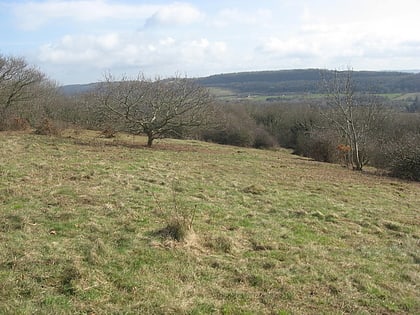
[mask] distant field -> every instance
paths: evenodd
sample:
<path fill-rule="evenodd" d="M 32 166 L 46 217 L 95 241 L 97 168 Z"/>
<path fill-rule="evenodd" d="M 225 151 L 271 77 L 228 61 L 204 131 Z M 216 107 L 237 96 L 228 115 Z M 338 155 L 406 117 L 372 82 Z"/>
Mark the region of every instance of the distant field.
<path fill-rule="evenodd" d="M 116 139 L 102 139 L 95 132 L 67 130 L 61 137 L 36 136 L 26 133 L 0 133 L 0 314 L 344 314 L 420 314 L 420 184 L 377 176 L 373 172 L 357 173 L 338 166 L 318 162 L 292 155 L 286 150 L 267 151 L 223 146 L 195 141 L 160 140 L 153 149 L 144 148 L 144 138 L 121 135 Z M 176 213 L 193 220 L 193 228 L 182 243 L 167 237 L 161 232 Z"/>
<path fill-rule="evenodd" d="M 221 100 L 230 101 L 241 100 L 241 101 L 245 100 L 249 102 L 277 102 L 286 101 L 301 100 L 305 100 L 319 99 L 325 96 L 321 94 L 314 94 L 308 93 L 304 94 L 294 93 L 290 93 L 278 95 L 273 95 L 251 94 L 245 94 L 237 93 L 233 91 L 229 90 L 218 89 L 210 88 L 210 92 L 216 99 Z"/>
<path fill-rule="evenodd" d="M 215 88 L 211 87 L 213 88 L 209 88 L 211 94 L 217 99 L 230 101 L 239 100 L 246 100 L 250 102 L 265 102 L 269 101 L 276 102 L 298 100 L 302 101 L 306 99 L 307 100 L 315 100 L 320 99 L 325 97 L 327 95 L 316 93 L 288 93 L 277 95 L 249 94 L 244 94 L 238 93 L 232 90 L 220 88 Z M 383 93 L 377 95 L 393 101 L 412 102 L 416 97 L 420 97 L 420 93 Z"/>
<path fill-rule="evenodd" d="M 391 95 L 395 95 L 395 97 L 393 97 L 393 99 L 398 100 L 409 101 L 413 101 L 416 97 L 420 97 L 420 93 L 405 93 L 403 94 L 389 94 Z M 390 98 L 392 98 L 391 96 Z"/>
<path fill-rule="evenodd" d="M 236 93 L 231 90 L 227 89 L 211 87 L 210 86 L 209 90 L 211 94 L 218 98 L 229 97 L 236 97 L 237 95 Z"/>

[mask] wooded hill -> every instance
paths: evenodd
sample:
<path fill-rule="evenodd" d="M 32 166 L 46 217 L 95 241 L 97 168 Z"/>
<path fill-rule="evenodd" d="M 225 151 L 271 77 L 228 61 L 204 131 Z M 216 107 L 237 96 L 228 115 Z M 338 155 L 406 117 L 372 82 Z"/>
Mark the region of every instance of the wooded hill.
<path fill-rule="evenodd" d="M 305 93 L 323 93 L 322 88 L 320 83 L 323 76 L 327 76 L 333 72 L 329 70 L 313 69 L 300 69 L 298 70 L 262 71 L 250 72 L 243 72 L 214 75 L 195 79 L 203 86 L 208 87 L 226 89 L 238 94 L 249 94 L 274 95 L 292 93 L 300 94 Z M 420 92 L 420 73 L 414 73 L 383 71 L 353 71 L 353 77 L 357 91 L 367 91 L 375 93 L 409 93 Z M 72 85 L 61 86 L 60 90 L 65 94 L 70 95 L 86 92 L 92 89 L 96 86 L 95 82 L 90 84 Z"/>
<path fill-rule="evenodd" d="M 201 84 L 208 87 L 214 87 L 228 89 L 238 93 L 261 94 L 267 95 L 287 93 L 322 93 L 322 88 L 320 82 L 322 77 L 330 75 L 332 71 L 317 69 L 307 69 L 303 70 L 290 70 L 270 71 L 248 72 L 234 73 L 214 75 L 197 79 Z M 420 73 L 389 72 L 383 71 L 379 72 L 375 71 L 353 71 L 353 77 L 357 91 L 370 91 L 376 93 L 408 93 L 420 91 Z"/>

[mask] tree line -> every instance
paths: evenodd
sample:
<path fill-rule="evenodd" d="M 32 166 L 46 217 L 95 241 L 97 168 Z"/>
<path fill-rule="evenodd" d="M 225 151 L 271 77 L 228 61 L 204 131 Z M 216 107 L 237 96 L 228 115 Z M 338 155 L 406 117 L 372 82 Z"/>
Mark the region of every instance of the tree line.
<path fill-rule="evenodd" d="M 34 128 L 37 133 L 55 133 L 58 129 L 77 126 L 101 131 L 110 138 L 117 132 L 146 135 L 147 139 L 146 145 L 151 147 L 156 139 L 168 137 L 185 139 L 192 138 L 224 144 L 260 148 L 273 148 L 280 146 L 292 149 L 296 153 L 324 162 L 339 163 L 357 171 L 362 171 L 366 165 L 374 166 L 398 177 L 420 181 L 420 124 L 419 101 L 416 97 L 410 106 L 403 108 L 390 105 L 383 99 L 363 90 L 359 90 L 355 83 L 352 70 L 342 71 L 329 71 L 319 74 L 318 84 L 323 92 L 322 97 L 303 101 L 281 100 L 261 104 L 231 101 L 216 101 L 199 81 L 175 75 L 169 78 L 146 78 L 142 73 L 135 77 L 122 76 L 118 78 L 109 73 L 92 89 L 76 95 L 63 95 L 56 84 L 35 67 L 31 66 L 22 58 L 0 56 L 0 130 L 16 130 Z"/>

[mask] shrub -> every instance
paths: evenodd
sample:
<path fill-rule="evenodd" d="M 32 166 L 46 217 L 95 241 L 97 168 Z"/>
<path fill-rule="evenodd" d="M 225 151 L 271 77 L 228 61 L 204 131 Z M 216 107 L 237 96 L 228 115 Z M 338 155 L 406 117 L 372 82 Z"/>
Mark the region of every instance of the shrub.
<path fill-rule="evenodd" d="M 309 156 L 317 161 L 333 163 L 335 160 L 335 156 L 334 147 L 328 139 L 313 139 L 311 142 L 310 147 L 310 151 Z"/>
<path fill-rule="evenodd" d="M 219 109 L 217 116 L 218 123 L 211 127 L 206 128 L 200 132 L 200 138 L 205 141 L 218 143 L 218 144 L 242 146 L 251 146 L 253 141 L 248 129 L 244 126 L 253 121 L 252 120 L 244 109 L 240 106 L 229 106 L 229 105 Z"/>
<path fill-rule="evenodd" d="M 208 141 L 218 143 L 218 144 L 239 146 L 244 147 L 248 147 L 252 146 L 254 142 L 254 138 L 250 131 L 243 128 L 229 127 L 222 130 L 210 130 L 203 134 L 202 137 L 204 141 Z"/>
<path fill-rule="evenodd" d="M 418 152 L 414 154 L 407 155 L 403 155 L 394 160 L 393 164 L 391 168 L 391 173 L 393 176 L 405 179 L 420 181 L 420 149 Z"/>
<path fill-rule="evenodd" d="M 231 145 L 243 147 L 268 148 L 272 147 L 276 145 L 276 141 L 272 135 L 263 127 L 259 127 L 254 119 L 249 114 L 244 106 L 236 104 L 236 105 L 223 108 L 223 113 L 220 117 L 218 125 L 211 129 L 201 130 L 201 139 L 208 141 L 226 145 Z"/>
<path fill-rule="evenodd" d="M 160 229 L 160 234 L 164 236 L 180 242 L 184 241 L 191 227 L 187 226 L 186 222 L 178 217 L 174 217 L 176 218 L 172 218 L 167 224 L 166 227 L 161 230 Z"/>
<path fill-rule="evenodd" d="M 306 133 L 302 133 L 297 137 L 296 142 L 296 147 L 294 153 L 297 154 L 312 158 L 317 161 L 323 162 L 334 163 L 339 161 L 338 157 L 337 146 L 338 141 L 336 135 L 326 130 L 316 130 Z"/>
<path fill-rule="evenodd" d="M 401 139 L 397 144 L 393 144 L 386 154 L 388 158 L 388 169 L 393 176 L 405 179 L 411 180 L 420 181 L 420 134 L 411 134 Z"/>
<path fill-rule="evenodd" d="M 253 146 L 256 148 L 271 148 L 276 146 L 277 145 L 276 141 L 272 135 L 269 132 L 262 128 L 257 128 L 255 131 L 254 142 Z"/>
<path fill-rule="evenodd" d="M 101 133 L 103 137 L 108 138 L 114 138 L 116 136 L 116 132 L 115 128 L 114 128 L 110 126 L 106 126 L 102 132 L 103 133 Z"/>
<path fill-rule="evenodd" d="M 9 124 L 9 128 L 7 129 L 18 131 L 24 130 L 28 130 L 30 128 L 30 124 L 28 120 L 24 118 L 20 117 L 15 117 L 13 118 L 12 118 Z"/>
<path fill-rule="evenodd" d="M 59 132 L 58 128 L 56 126 L 50 119 L 46 118 L 45 118 L 36 129 L 35 132 L 35 134 L 42 135 L 57 135 Z"/>
<path fill-rule="evenodd" d="M 390 175 L 396 177 L 404 179 L 420 181 L 420 133 L 412 132 L 402 134 L 397 134 L 397 136 L 379 141 L 376 146 L 376 150 L 371 150 L 372 162 L 374 166 L 388 171 Z"/>
<path fill-rule="evenodd" d="M 160 211 L 159 212 L 164 214 L 166 225 L 164 228 L 158 230 L 156 234 L 164 237 L 172 239 L 179 242 L 184 241 L 189 234 L 193 232 L 193 225 L 195 217 L 197 211 L 197 207 L 192 208 L 188 208 L 184 205 L 180 205 L 177 198 L 177 192 L 181 192 L 183 188 L 178 182 L 172 182 L 172 200 L 171 205 L 168 209 L 164 209 L 161 205 L 158 199 L 155 197 L 156 202 L 158 207 Z"/>

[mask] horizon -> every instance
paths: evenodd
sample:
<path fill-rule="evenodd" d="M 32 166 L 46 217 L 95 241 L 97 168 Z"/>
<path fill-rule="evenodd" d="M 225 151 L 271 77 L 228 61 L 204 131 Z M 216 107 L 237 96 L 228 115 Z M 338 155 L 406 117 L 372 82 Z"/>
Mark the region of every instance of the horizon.
<path fill-rule="evenodd" d="M 0 26 L 8 31 L 1 35 L 0 54 L 22 57 L 61 85 L 84 84 L 100 81 L 107 70 L 118 76 L 124 74 L 131 76 L 141 72 L 150 77 L 157 76 L 167 77 L 179 73 L 191 77 L 203 77 L 227 73 L 305 69 L 341 69 L 348 66 L 357 71 L 379 71 L 420 72 L 420 35 L 418 31 L 420 24 L 417 14 L 420 10 L 420 3 L 415 0 L 387 1 L 379 5 L 373 0 L 342 0 L 332 3 L 326 0 L 306 1 L 302 0 L 264 1 L 259 3 L 234 0 L 206 2 L 197 0 L 177 1 L 163 0 L 158 2 L 127 0 L 120 1 L 110 0 L 26 0 L 12 1 L 0 0 Z"/>
<path fill-rule="evenodd" d="M 207 78 L 215 76 L 219 76 L 236 74 L 255 73 L 270 72 L 293 71 L 317 70 L 322 71 L 346 71 L 348 70 L 332 69 L 310 68 L 303 68 L 299 69 L 285 69 L 269 70 L 247 71 L 233 72 L 219 73 L 211 74 L 206 76 L 186 77 L 192 79 L 198 79 Z M 418 74 L 420 73 L 420 69 L 418 70 L 412 69 L 414 70 L 359 70 L 355 70 L 351 69 L 351 71 L 356 72 L 378 72 L 395 73 Z M 58 87 L 75 86 L 79 85 L 82 86 L 99 83 L 101 80 L 97 81 L 84 83 L 78 83 L 62 84 Z M 163 79 L 169 78 L 172 76 L 166 76 L 168 77 L 163 77 Z"/>

